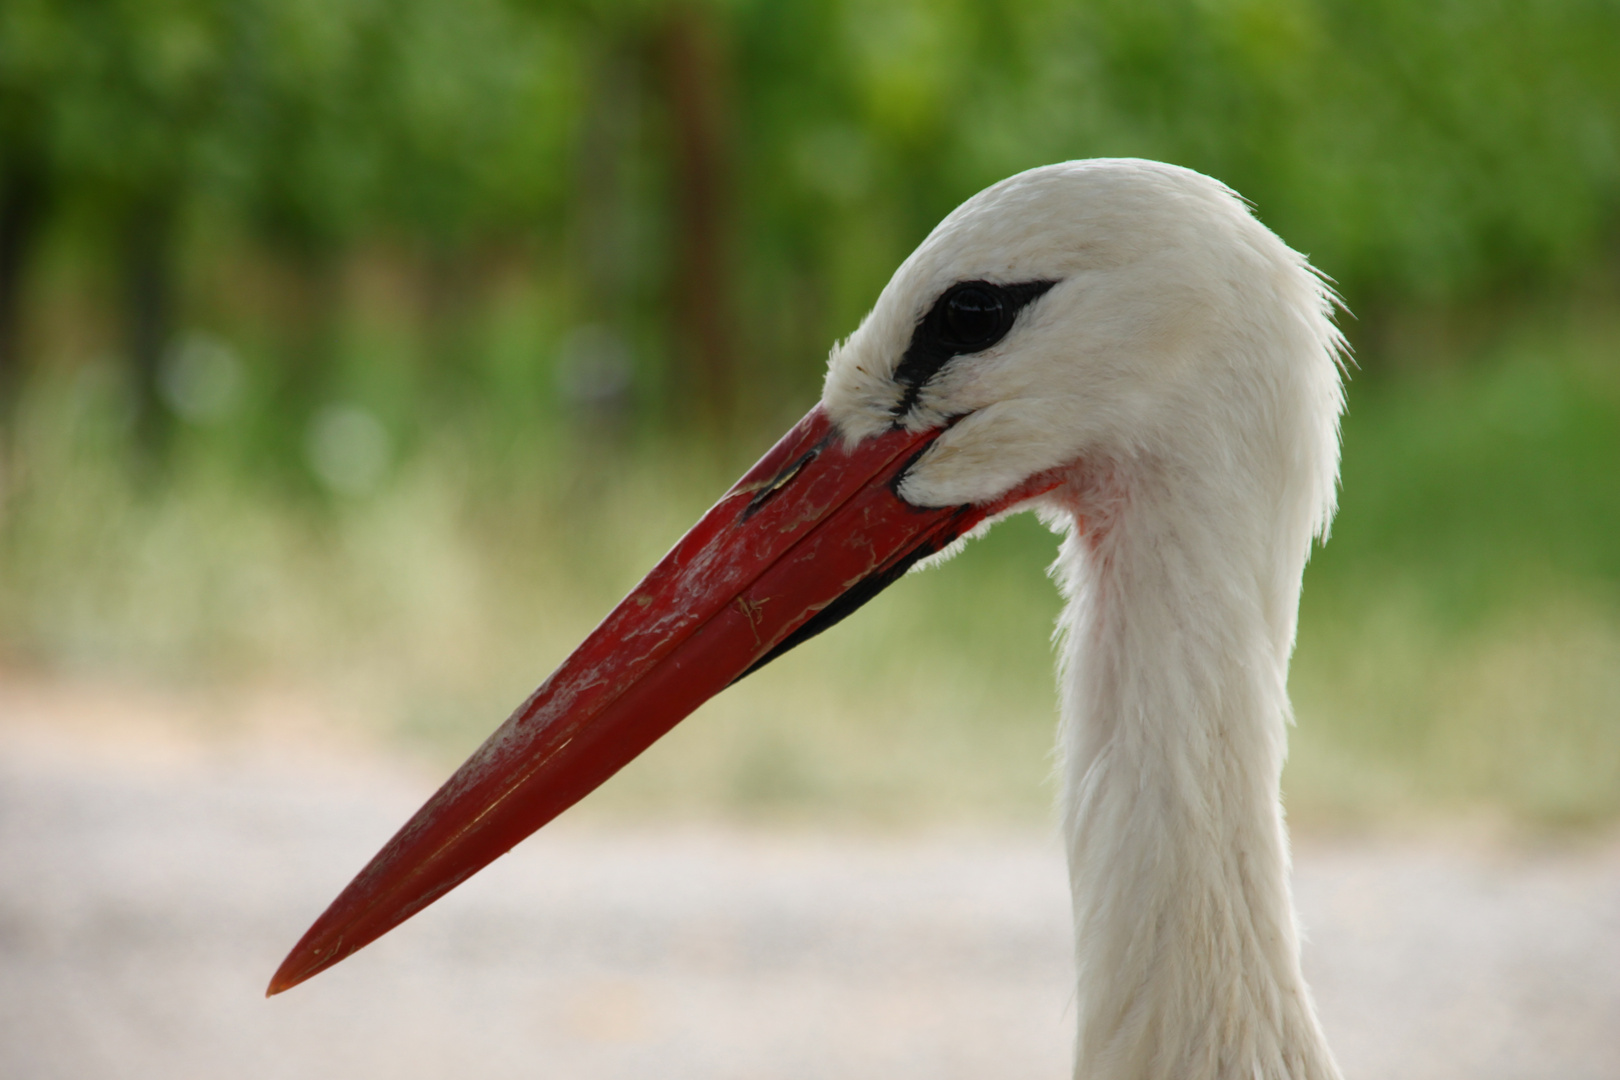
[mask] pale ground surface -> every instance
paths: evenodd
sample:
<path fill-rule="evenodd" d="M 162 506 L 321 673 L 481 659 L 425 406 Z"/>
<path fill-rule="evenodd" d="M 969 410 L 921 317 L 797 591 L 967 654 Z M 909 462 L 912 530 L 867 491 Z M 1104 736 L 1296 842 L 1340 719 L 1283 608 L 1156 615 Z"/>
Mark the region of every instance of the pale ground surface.
<path fill-rule="evenodd" d="M 506 1078 L 1064 1078 L 1071 1020 L 1065 878 L 1058 843 L 1046 834 L 781 835 L 696 826 L 617 828 L 558 823 L 408 925 L 313 982 L 268 1002 L 260 994 L 269 974 L 305 925 L 430 790 L 438 778 L 398 762 L 357 763 L 320 738 L 201 740 L 164 721 L 161 708 L 114 693 L 19 685 L 0 676 L 0 1078 Z M 1432 835 L 1425 839 L 1298 842 L 1296 892 L 1311 939 L 1305 958 L 1330 1037 L 1350 1078 L 1620 1078 L 1620 844 L 1611 839 L 1550 852 Z"/>

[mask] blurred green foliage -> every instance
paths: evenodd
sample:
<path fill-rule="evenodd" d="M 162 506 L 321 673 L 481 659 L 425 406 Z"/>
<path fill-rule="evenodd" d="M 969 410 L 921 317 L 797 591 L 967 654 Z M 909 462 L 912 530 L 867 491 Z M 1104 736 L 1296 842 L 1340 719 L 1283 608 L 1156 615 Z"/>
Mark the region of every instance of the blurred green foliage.
<path fill-rule="evenodd" d="M 141 670 L 169 679 L 272 677 L 347 686 L 410 737 L 463 749 L 560 656 L 746 460 L 813 400 L 828 344 L 853 329 L 899 261 L 957 202 L 1014 171 L 1063 158 L 1129 154 L 1173 161 L 1219 176 L 1340 285 L 1357 349 L 1337 537 L 1310 569 L 1295 686 L 1302 722 L 1289 788 L 1296 817 L 1491 799 L 1537 820 L 1605 819 L 1620 811 L 1620 442 L 1616 267 L 1620 238 L 1620 1 L 1094 0 L 554 0 L 5 0 L 0 18 L 0 662 L 80 671 Z M 711 706 L 709 737 L 680 731 L 660 749 L 681 767 L 629 771 L 620 798 L 729 806 L 841 804 L 882 816 L 898 806 L 1035 805 L 1052 716 L 1044 641 L 1057 601 L 1040 574 L 1050 540 L 1011 525 L 945 572 L 914 582 Z"/>
<path fill-rule="evenodd" d="M 809 393 L 827 342 L 852 328 L 892 268 L 954 204 L 991 181 L 1035 164 L 1072 157 L 1139 154 L 1216 174 L 1255 202 L 1263 218 L 1334 277 L 1373 335 L 1389 309 L 1472 302 L 1533 283 L 1568 281 L 1613 255 L 1620 202 L 1620 5 L 1606 0 L 1417 4 L 1392 0 L 1157 0 L 1153 2 L 736 0 L 679 4 L 486 0 L 294 0 L 10 0 L 0 11 L 0 265 L 0 360 L 20 369 L 80 364 L 102 349 L 129 356 L 154 409 L 165 348 L 194 325 L 231 338 L 298 426 L 314 399 L 346 392 L 341 366 L 398 362 L 398 355 L 347 356 L 345 328 L 366 305 L 354 266 L 379 255 L 408 279 L 408 349 L 424 355 L 406 396 L 431 414 L 443 391 L 552 393 L 551 363 L 575 325 L 606 325 L 633 374 L 627 388 L 643 421 L 699 412 L 693 394 L 723 392 L 743 407 Z M 539 288 L 545 313 L 513 358 L 469 330 L 509 299 L 516 280 Z M 45 305 L 52 289 L 102 332 L 67 340 L 21 300 Z M 714 303 L 735 342 L 683 341 L 680 307 Z M 719 262 L 695 269 L 680 239 L 695 221 L 719 233 Z M 721 388 L 683 375 L 715 349 L 735 351 Z M 280 300 L 260 341 L 248 315 L 254 302 Z M 696 270 L 702 293 L 681 289 Z"/>

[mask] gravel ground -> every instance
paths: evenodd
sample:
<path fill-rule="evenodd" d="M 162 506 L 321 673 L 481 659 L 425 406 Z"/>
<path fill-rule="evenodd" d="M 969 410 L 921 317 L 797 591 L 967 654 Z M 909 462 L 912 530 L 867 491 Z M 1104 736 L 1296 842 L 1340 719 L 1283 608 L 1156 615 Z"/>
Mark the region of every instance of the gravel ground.
<path fill-rule="evenodd" d="M 405 927 L 308 984 L 268 1002 L 260 995 L 270 973 L 312 917 L 430 790 L 432 780 L 401 768 L 247 750 L 173 753 L 16 735 L 0 723 L 0 1078 L 294 1077 L 847 1078 L 1066 1077 L 1071 1010 L 1064 874 L 1058 842 L 1042 834 L 786 835 L 691 827 L 612 829 L 559 822 Z M 1302 841 L 1297 852 L 1296 892 L 1310 938 L 1305 961 L 1331 1039 L 1349 1078 L 1620 1078 L 1620 844 L 1608 842 L 1550 854 L 1434 840 L 1402 843 Z"/>

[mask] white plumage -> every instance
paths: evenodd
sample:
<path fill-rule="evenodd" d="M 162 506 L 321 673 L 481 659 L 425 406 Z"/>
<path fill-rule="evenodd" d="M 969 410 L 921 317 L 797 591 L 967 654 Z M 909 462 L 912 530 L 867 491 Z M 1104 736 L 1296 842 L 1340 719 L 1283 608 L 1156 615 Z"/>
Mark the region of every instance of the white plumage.
<path fill-rule="evenodd" d="M 1065 534 L 1056 570 L 1068 603 L 1061 622 L 1061 763 L 1079 971 L 1076 1076 L 1092 1080 L 1322 1078 L 1338 1076 L 1301 975 L 1278 786 L 1291 714 L 1285 686 L 1303 568 L 1313 539 L 1325 533 L 1335 505 L 1342 340 L 1329 316 L 1333 297 L 1306 261 L 1257 221 L 1229 188 L 1189 170 L 1137 160 L 1093 160 L 1033 169 L 988 189 L 953 212 L 897 271 L 869 317 L 832 355 L 823 404 L 848 438 L 860 439 L 891 423 L 898 391 L 892 374 L 919 317 L 953 281 L 1058 281 L 992 350 L 950 364 L 923 389 L 905 423 L 922 429 L 959 417 L 906 477 L 900 494 L 921 506 L 991 501 L 1034 473 L 1062 468 L 1063 484 L 1028 505 Z"/>

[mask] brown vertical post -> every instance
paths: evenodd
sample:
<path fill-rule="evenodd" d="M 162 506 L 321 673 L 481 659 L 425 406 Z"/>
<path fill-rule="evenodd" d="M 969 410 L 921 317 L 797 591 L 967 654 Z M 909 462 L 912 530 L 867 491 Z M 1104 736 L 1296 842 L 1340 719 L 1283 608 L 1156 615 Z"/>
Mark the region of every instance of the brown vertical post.
<path fill-rule="evenodd" d="M 735 374 L 731 330 L 731 293 L 728 269 L 730 182 L 726 67 L 723 47 L 713 13 L 705 3 L 682 3 L 671 7 L 659 32 L 658 50 L 669 111 L 675 221 L 672 296 L 680 356 L 679 391 L 694 420 L 720 434 L 727 432 L 735 402 Z"/>
<path fill-rule="evenodd" d="M 164 453 L 169 433 L 169 417 L 159 391 L 163 355 L 172 331 L 173 275 L 175 206 L 167 195 L 152 194 L 135 200 L 126 213 L 123 260 L 129 357 L 135 395 L 137 444 L 150 465 Z"/>
<path fill-rule="evenodd" d="M 38 175 L 24 165 L 0 172 L 0 432 L 8 427 L 21 385 L 22 292 L 25 263 L 44 209 L 45 189 Z"/>

